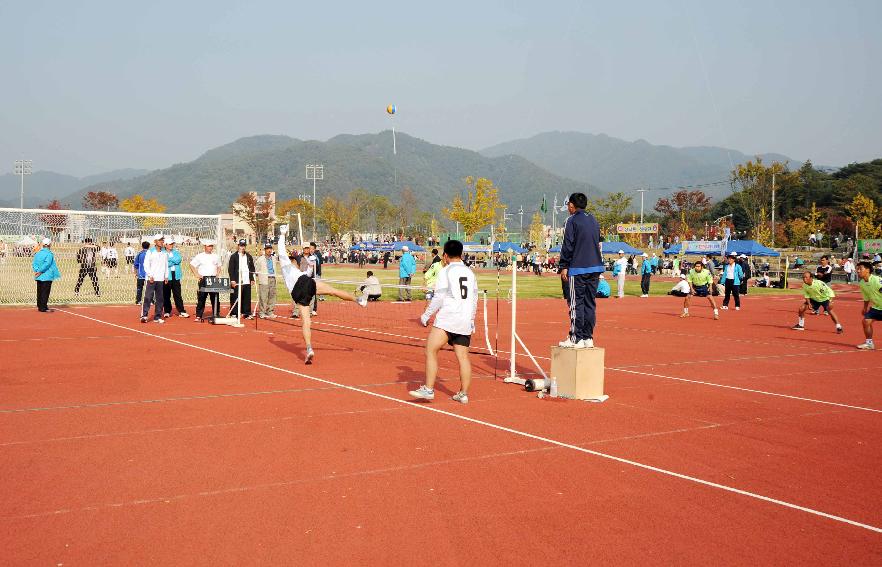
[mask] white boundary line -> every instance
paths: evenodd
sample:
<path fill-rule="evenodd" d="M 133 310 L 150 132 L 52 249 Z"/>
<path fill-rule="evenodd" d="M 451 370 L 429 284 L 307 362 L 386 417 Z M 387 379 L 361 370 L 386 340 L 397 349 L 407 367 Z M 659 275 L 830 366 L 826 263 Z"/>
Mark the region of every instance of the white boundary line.
<path fill-rule="evenodd" d="M 882 409 L 878 409 L 851 405 L 791 395 L 741 387 L 676 377 L 652 373 L 630 370 L 623 368 L 605 368 L 607 370 L 660 378 L 727 389 L 735 390 L 802 401 L 870 412 L 878 413 L 882 413 Z"/>
<path fill-rule="evenodd" d="M 341 388 L 410 407 L 415 409 L 434 413 L 549 444 L 625 464 L 638 468 L 766 502 L 882 534 L 882 528 L 766 496 L 756 493 L 709 481 L 605 453 L 473 418 L 436 408 L 426 404 L 415 403 L 409 400 L 404 400 L 352 386 L 274 366 L 234 355 L 195 345 L 134 329 L 65 310 L 60 311 L 64 313 L 96 322 L 220 356 Z"/>

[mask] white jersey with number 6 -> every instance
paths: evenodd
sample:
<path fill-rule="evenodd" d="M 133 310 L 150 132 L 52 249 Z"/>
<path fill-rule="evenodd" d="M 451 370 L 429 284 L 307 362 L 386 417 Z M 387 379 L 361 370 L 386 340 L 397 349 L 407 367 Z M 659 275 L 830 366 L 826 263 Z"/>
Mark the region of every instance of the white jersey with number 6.
<path fill-rule="evenodd" d="M 437 311 L 434 326 L 448 332 L 465 335 L 471 335 L 474 331 L 474 322 L 478 300 L 478 287 L 476 277 L 472 271 L 460 261 L 450 263 L 439 272 L 435 287 L 435 294 L 424 315 L 427 319 Z"/>

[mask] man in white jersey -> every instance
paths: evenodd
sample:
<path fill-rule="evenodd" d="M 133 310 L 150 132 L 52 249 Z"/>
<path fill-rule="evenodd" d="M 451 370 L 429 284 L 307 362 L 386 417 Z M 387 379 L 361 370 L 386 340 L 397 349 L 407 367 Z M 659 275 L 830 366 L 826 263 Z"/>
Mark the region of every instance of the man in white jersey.
<path fill-rule="evenodd" d="M 624 290 L 625 288 L 625 278 L 628 267 L 628 260 L 625 256 L 623 250 L 619 250 L 618 252 L 619 258 L 614 262 L 613 273 L 617 280 L 617 298 L 623 298 L 625 294 Z"/>
<path fill-rule="evenodd" d="M 282 274 L 295 306 L 299 310 L 302 323 L 302 332 L 306 346 L 305 363 L 310 365 L 315 355 L 311 345 L 311 305 L 316 294 L 335 296 L 343 300 L 356 302 L 364 308 L 367 304 L 367 297 L 359 299 L 349 293 L 338 290 L 321 281 L 317 281 L 303 272 L 291 262 L 285 247 L 285 241 L 288 225 L 283 225 L 279 228 L 280 234 L 278 242 L 279 248 L 279 261 Z"/>
<path fill-rule="evenodd" d="M 471 335 L 474 331 L 474 322 L 478 301 L 478 291 L 477 280 L 473 272 L 462 262 L 463 244 L 456 240 L 445 242 L 442 259 L 444 267 L 438 275 L 432 300 L 421 317 L 422 324 L 426 327 L 433 314 L 437 313 L 433 326 L 428 335 L 426 350 L 426 382 L 419 389 L 409 392 L 412 397 L 427 400 L 434 400 L 434 386 L 437 376 L 438 366 L 437 355 L 445 343 L 452 346 L 459 365 L 461 386 L 459 391 L 451 399 L 464 404 L 468 403 L 468 390 L 471 379 L 471 366 L 468 356 Z"/>

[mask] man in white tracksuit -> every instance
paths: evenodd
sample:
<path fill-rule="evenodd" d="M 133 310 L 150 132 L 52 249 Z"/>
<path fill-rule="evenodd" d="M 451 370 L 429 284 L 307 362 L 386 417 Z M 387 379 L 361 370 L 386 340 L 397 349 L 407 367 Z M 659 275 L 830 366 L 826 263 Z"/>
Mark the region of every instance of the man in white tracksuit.
<path fill-rule="evenodd" d="M 625 294 L 624 292 L 625 286 L 625 278 L 628 267 L 628 259 L 625 257 L 623 249 L 618 251 L 619 258 L 615 261 L 613 271 L 617 278 L 617 298 L 623 298 Z"/>

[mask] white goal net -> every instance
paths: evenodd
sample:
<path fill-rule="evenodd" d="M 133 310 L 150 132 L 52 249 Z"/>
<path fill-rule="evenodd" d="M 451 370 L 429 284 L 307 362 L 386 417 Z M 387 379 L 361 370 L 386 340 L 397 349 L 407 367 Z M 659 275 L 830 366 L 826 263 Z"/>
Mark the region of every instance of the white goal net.
<path fill-rule="evenodd" d="M 201 241 L 205 239 L 217 240 L 217 251 L 223 259 L 227 253 L 222 236 L 220 215 L 201 215 L 0 208 L 0 305 L 35 304 L 36 292 L 32 268 L 33 256 L 43 238 L 52 239 L 52 250 L 62 277 L 52 285 L 50 304 L 134 304 L 136 296 L 137 278 L 134 268 L 134 259 L 142 249 L 142 241 L 152 242 L 153 234 L 160 233 L 173 238 L 186 264 L 202 250 Z M 185 268 L 182 284 L 184 298 L 195 298 L 197 281 Z M 85 247 L 87 253 L 79 253 Z"/>

